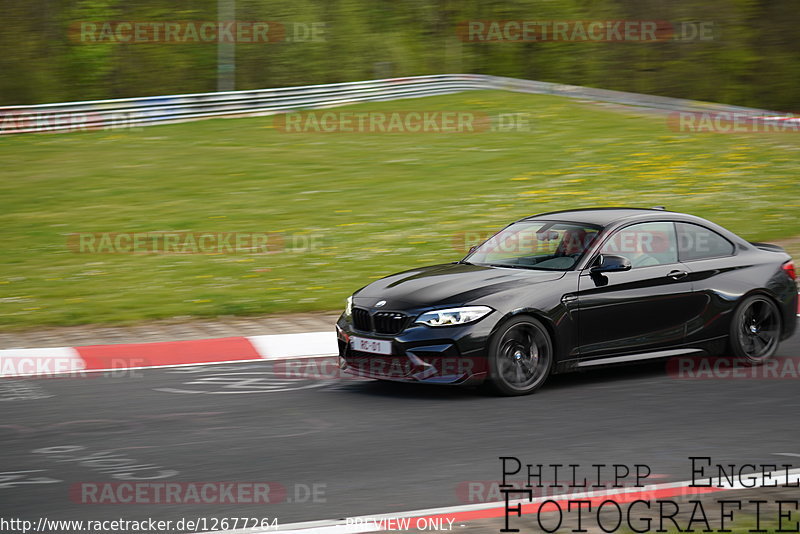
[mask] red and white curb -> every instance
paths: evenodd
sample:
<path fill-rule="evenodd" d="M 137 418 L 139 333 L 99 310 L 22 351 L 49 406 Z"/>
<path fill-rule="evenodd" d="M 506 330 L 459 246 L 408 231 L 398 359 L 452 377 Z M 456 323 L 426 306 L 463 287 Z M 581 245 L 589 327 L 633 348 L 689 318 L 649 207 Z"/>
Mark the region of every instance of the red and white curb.
<path fill-rule="evenodd" d="M 96 345 L 73 347 L 39 348 L 0 350 L 0 377 L 46 376 L 86 372 L 95 372 L 158 367 L 226 363 L 248 361 L 312 358 L 339 354 L 335 331 L 317 332 L 293 334 L 283 334 L 151 343 Z"/>
<path fill-rule="evenodd" d="M 570 501 L 581 500 L 590 502 L 592 507 L 596 507 L 605 501 L 612 501 L 618 504 L 632 503 L 639 500 L 646 501 L 764 487 L 774 487 L 777 480 L 789 487 L 800 482 L 800 469 L 789 470 L 748 475 L 746 481 L 739 479 L 731 482 L 723 478 L 718 485 L 707 487 L 697 487 L 694 481 L 685 481 L 616 489 L 609 489 L 567 494 L 559 497 L 546 496 L 530 499 L 513 499 L 507 504 L 503 502 L 479 503 L 395 513 L 353 517 L 342 519 L 315 521 L 287 524 L 262 530 L 244 529 L 221 531 L 206 534 L 257 534 L 275 531 L 303 534 L 356 534 L 372 532 L 404 530 L 409 531 L 427 530 L 418 525 L 452 525 L 459 526 L 468 521 L 505 518 L 508 505 L 510 524 L 518 526 L 516 509 L 519 505 L 520 516 L 536 515 L 542 503 L 547 502 L 542 508 L 543 513 L 557 509 L 566 510 Z"/>

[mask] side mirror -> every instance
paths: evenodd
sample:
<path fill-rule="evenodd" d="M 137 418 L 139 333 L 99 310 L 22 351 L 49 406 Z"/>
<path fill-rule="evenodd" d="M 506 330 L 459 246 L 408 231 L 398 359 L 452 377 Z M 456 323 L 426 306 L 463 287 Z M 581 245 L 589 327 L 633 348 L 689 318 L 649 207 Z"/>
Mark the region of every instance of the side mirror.
<path fill-rule="evenodd" d="M 626 257 L 614 255 L 600 255 L 594 266 L 590 268 L 590 273 L 602 273 L 627 271 L 631 269 L 632 267 L 630 260 Z"/>
<path fill-rule="evenodd" d="M 471 254 L 478 248 L 477 245 L 473 245 L 469 248 L 468 253 L 468 255 Z"/>

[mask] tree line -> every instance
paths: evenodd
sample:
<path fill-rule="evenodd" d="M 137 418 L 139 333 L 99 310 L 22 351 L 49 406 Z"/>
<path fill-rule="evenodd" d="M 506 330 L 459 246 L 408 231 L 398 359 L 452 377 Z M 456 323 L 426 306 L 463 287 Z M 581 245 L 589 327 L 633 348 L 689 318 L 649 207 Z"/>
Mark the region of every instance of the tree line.
<path fill-rule="evenodd" d="M 235 47 L 235 88 L 240 90 L 441 73 L 481 73 L 703 100 L 796 112 L 800 74 L 800 44 L 795 37 L 800 24 L 797 0 L 424 0 L 224 0 L 235 7 L 236 21 L 272 21 L 272 40 L 240 38 Z M 120 32 L 120 21 L 146 23 L 183 21 L 172 30 L 197 32 L 202 21 L 217 21 L 218 0 L 1 0 L 5 22 L 0 31 L 0 104 L 7 105 L 216 91 L 218 48 L 213 40 L 182 42 L 155 40 L 151 42 L 124 42 L 101 25 L 108 21 L 123 39 L 135 30 L 127 26 Z M 593 21 L 649 21 L 658 25 L 656 40 L 593 38 L 607 29 L 587 26 Z M 553 41 L 552 30 L 567 31 Z M 525 21 L 530 33 L 519 39 Z M 139 35 L 153 37 L 153 26 Z M 188 28 L 185 21 L 196 21 L 197 27 Z M 551 39 L 541 38 L 544 31 L 551 31 Z M 247 25 L 245 34 L 259 31 Z"/>

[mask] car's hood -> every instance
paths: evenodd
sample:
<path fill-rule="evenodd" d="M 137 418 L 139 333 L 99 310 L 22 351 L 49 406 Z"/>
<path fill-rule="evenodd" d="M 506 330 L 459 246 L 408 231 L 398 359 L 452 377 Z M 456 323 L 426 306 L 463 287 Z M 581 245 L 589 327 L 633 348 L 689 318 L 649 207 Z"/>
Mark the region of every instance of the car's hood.
<path fill-rule="evenodd" d="M 377 302 L 385 300 L 386 304 L 382 306 L 386 310 L 416 308 L 429 306 L 460 305 L 474 301 L 479 298 L 528 287 L 532 284 L 556 280 L 564 276 L 564 271 L 541 271 L 526 269 L 500 268 L 456 263 L 425 267 L 407 271 L 389 276 L 372 283 L 354 294 L 354 303 L 359 306 L 374 307 Z"/>

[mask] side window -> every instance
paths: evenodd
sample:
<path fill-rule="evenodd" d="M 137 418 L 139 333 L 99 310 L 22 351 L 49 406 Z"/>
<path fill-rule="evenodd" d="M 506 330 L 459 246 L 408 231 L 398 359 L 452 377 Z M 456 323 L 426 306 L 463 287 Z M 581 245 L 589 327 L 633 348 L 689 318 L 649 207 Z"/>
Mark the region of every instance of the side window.
<path fill-rule="evenodd" d="M 724 237 L 713 231 L 702 226 L 689 223 L 676 223 L 678 239 L 680 261 L 688 261 L 733 255 L 735 249 L 734 245 Z"/>
<path fill-rule="evenodd" d="M 676 237 L 673 222 L 649 222 L 628 226 L 616 232 L 604 244 L 601 249 L 601 253 L 623 256 L 630 260 L 633 268 L 676 263 L 678 259 Z"/>

